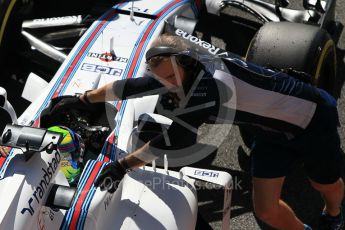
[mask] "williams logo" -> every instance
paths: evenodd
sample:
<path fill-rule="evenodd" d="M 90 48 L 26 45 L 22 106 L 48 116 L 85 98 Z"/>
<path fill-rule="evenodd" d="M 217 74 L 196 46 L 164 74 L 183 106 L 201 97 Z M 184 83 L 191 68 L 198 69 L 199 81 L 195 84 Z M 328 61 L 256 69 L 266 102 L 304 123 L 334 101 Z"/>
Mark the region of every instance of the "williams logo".
<path fill-rule="evenodd" d="M 39 183 L 32 194 L 27 203 L 28 203 L 28 207 L 24 208 L 21 210 L 21 214 L 24 214 L 28 212 L 32 217 L 35 212 L 33 208 L 33 202 L 37 201 L 35 202 L 40 205 L 40 202 L 47 191 L 50 182 L 55 172 L 58 167 L 60 160 L 61 162 L 61 157 L 57 150 L 55 154 L 55 155 L 51 162 L 48 163 L 48 167 L 46 168 L 42 168 L 42 173 L 43 175 Z"/>
<path fill-rule="evenodd" d="M 113 53 L 108 53 L 108 52 L 100 54 L 98 53 L 94 53 L 90 52 L 86 55 L 89 57 L 93 58 L 97 58 L 101 60 L 101 61 L 108 62 L 113 62 L 111 61 L 126 63 L 128 62 L 128 58 L 119 57 L 117 56 Z"/>
<path fill-rule="evenodd" d="M 198 176 L 209 177 L 218 177 L 219 175 L 219 173 L 210 171 L 200 170 L 195 170 L 194 175 Z"/>

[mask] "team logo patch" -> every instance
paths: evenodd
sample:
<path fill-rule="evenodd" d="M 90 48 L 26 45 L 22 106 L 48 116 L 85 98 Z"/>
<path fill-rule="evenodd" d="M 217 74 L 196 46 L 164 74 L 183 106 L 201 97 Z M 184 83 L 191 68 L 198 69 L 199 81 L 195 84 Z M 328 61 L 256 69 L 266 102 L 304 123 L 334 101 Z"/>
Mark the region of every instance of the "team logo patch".
<path fill-rule="evenodd" d="M 106 62 L 110 62 L 114 61 L 117 62 L 126 63 L 128 62 L 128 58 L 119 57 L 115 55 L 116 54 L 110 52 L 106 52 L 101 54 L 99 53 L 90 52 L 86 55 L 89 57 L 93 58 L 97 58 L 101 60 L 102 61 Z"/>

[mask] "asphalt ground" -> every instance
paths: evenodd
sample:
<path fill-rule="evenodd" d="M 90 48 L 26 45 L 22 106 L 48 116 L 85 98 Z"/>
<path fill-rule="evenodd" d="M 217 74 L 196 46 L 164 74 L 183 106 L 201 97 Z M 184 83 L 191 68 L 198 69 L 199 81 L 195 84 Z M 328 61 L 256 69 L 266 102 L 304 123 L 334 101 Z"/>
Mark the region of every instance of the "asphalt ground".
<path fill-rule="evenodd" d="M 226 171 L 232 175 L 234 183 L 234 189 L 232 194 L 231 217 L 231 229 L 242 230 L 271 229 L 254 217 L 251 199 L 251 177 L 249 171 L 249 157 L 250 151 L 244 146 L 237 127 L 231 127 L 223 125 L 215 128 L 214 135 L 208 135 L 202 139 L 206 143 L 218 142 L 220 144 L 216 152 L 198 164 L 199 167 L 211 168 Z M 241 55 L 244 55 L 251 39 L 255 34 L 258 24 L 250 15 L 228 8 L 222 12 L 221 18 L 214 16 L 206 16 L 202 18 L 200 24 L 197 29 L 197 35 L 204 40 L 209 41 L 216 45 Z M 287 178 L 282 192 L 282 197 L 293 209 L 301 220 L 313 227 L 317 226 L 318 218 L 323 205 L 322 199 L 317 192 L 312 189 L 300 164 L 295 164 L 290 174 Z M 199 200 L 199 210 L 202 217 L 214 229 L 221 229 L 223 197 L 223 191 L 218 189 L 211 189 L 201 185 L 198 192 Z M 345 77 L 345 36 L 343 32 L 340 38 L 337 47 L 337 56 L 338 106 L 341 124 L 339 131 L 341 138 L 342 149 L 345 151 L 345 93 L 344 85 Z M 13 76 L 8 83 L 0 85 L 6 87 L 9 99 L 15 107 L 17 114 L 21 113 L 28 103 L 20 98 L 18 94 L 22 89 L 24 80 L 17 76 Z M 336 20 L 345 24 L 345 2 L 338 0 L 336 11 Z M 298 0 L 290 0 L 290 8 L 301 8 L 302 1 Z M 209 125 L 206 125 L 200 129 L 201 136 L 213 128 Z"/>

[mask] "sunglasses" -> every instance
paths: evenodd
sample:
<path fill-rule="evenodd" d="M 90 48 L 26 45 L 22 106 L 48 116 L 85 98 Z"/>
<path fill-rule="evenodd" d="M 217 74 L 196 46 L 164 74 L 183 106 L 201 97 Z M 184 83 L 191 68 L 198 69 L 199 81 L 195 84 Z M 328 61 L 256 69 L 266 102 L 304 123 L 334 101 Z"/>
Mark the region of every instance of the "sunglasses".
<path fill-rule="evenodd" d="M 161 64 L 164 60 L 164 59 L 168 60 L 166 59 L 170 56 L 157 56 L 153 57 L 147 61 L 146 62 L 147 66 L 148 64 L 148 69 L 153 68 L 151 67 L 156 67 Z"/>

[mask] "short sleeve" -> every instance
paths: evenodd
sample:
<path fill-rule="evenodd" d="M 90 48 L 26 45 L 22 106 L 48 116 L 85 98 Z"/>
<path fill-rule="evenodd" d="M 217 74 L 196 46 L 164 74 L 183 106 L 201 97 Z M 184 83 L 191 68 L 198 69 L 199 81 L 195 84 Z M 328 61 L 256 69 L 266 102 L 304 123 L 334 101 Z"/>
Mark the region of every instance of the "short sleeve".
<path fill-rule="evenodd" d="M 113 91 L 114 95 L 120 99 L 122 99 L 135 98 L 150 95 L 159 94 L 161 94 L 167 91 L 166 90 L 164 86 L 152 77 L 141 77 L 139 78 L 135 78 L 119 80 L 114 82 L 112 86 Z"/>

